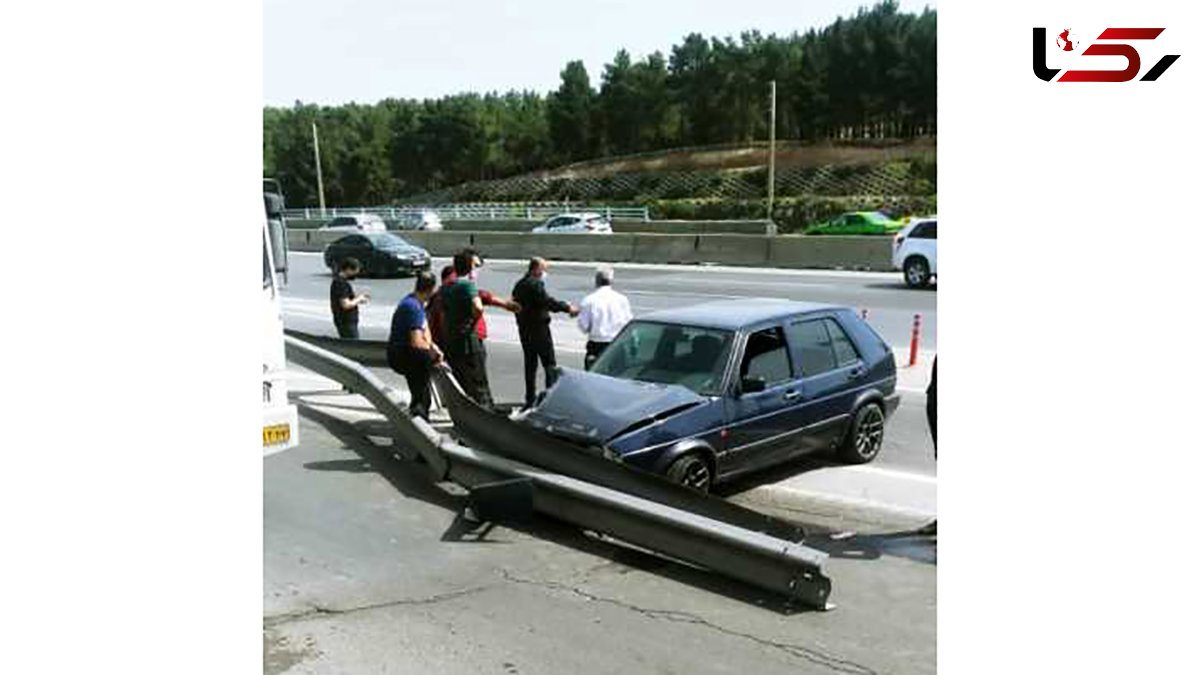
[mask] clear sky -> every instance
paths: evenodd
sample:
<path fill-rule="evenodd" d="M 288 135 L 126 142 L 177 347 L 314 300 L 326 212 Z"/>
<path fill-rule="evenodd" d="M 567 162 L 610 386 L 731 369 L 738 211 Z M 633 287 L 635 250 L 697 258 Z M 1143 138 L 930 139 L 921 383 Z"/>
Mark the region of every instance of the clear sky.
<path fill-rule="evenodd" d="M 874 1 L 836 0 L 582 0 L 423 0 L 264 0 L 264 105 L 289 106 L 295 101 L 335 105 L 352 101 L 371 104 L 385 98 L 435 98 L 453 93 L 519 90 L 527 89 L 545 93 L 558 88 L 560 72 L 568 60 L 583 59 L 593 85 L 598 87 L 602 70 L 620 48 L 626 48 L 635 60 L 657 50 L 669 57 L 670 48 L 690 32 L 719 37 L 734 36 L 751 29 L 782 35 L 823 26 Z M 901 11 L 919 12 L 926 6 L 936 9 L 936 0 L 900 1 Z"/>

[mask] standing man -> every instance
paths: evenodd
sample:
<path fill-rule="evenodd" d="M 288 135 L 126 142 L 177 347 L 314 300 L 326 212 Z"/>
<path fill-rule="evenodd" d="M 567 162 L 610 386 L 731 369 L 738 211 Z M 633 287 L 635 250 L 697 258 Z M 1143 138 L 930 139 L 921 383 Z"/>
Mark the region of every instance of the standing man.
<path fill-rule="evenodd" d="M 585 359 L 585 369 L 589 370 L 606 348 L 632 318 L 632 312 L 628 299 L 612 288 L 614 273 L 611 266 L 603 266 L 597 269 L 595 276 L 596 289 L 581 302 L 578 322 L 581 329 L 588 337 Z"/>
<path fill-rule="evenodd" d="M 332 281 L 330 289 L 330 298 L 332 317 L 340 339 L 359 339 L 358 327 L 359 317 L 358 307 L 369 302 L 369 293 L 355 294 L 350 281 L 356 278 L 362 269 L 358 260 L 351 257 L 340 261 L 339 271 Z"/>
<path fill-rule="evenodd" d="M 454 268 L 457 279 L 453 284 L 443 289 L 443 302 L 445 309 L 447 355 L 453 374 L 467 396 L 483 407 L 490 409 L 493 405 L 486 370 L 486 349 L 478 331 L 478 323 L 483 313 L 483 304 L 471 275 L 477 257 L 465 250 L 455 255 Z"/>
<path fill-rule="evenodd" d="M 578 315 L 579 309 L 568 303 L 555 299 L 547 293 L 544 282 L 548 275 L 548 264 L 543 258 L 535 257 L 530 260 L 527 274 L 514 285 L 512 297 L 520 306 L 517 316 L 518 329 L 524 357 L 525 395 L 525 408 L 532 407 L 535 397 L 535 384 L 538 361 L 540 360 L 545 372 L 545 385 L 548 390 L 556 381 L 556 362 L 550 325 L 552 312 L 564 312 L 574 316 Z"/>
<path fill-rule="evenodd" d="M 935 463 L 937 458 L 936 437 L 937 400 L 936 377 L 936 368 L 937 360 L 935 356 L 930 382 L 927 388 L 927 393 L 926 413 L 927 421 L 934 444 Z M 918 530 L 919 533 L 924 534 L 937 535 L 937 521 L 936 520 Z"/>
<path fill-rule="evenodd" d="M 520 306 L 517 302 L 500 297 L 485 289 L 478 288 L 479 297 L 485 307 L 499 307 L 515 313 L 520 310 Z M 473 259 L 472 280 L 478 285 L 478 278 L 480 270 L 484 265 L 483 259 L 473 247 L 468 247 L 462 250 Z M 481 315 L 477 329 L 481 340 L 486 340 L 488 336 L 488 330 L 486 320 L 486 315 Z"/>
<path fill-rule="evenodd" d="M 422 271 L 417 275 L 414 292 L 405 297 L 394 310 L 387 347 L 387 357 L 390 368 L 405 376 L 410 392 L 410 416 L 419 417 L 428 422 L 431 403 L 430 378 L 431 369 L 443 356 L 431 339 L 424 309 L 425 304 L 434 292 L 436 280 L 430 271 Z"/>
<path fill-rule="evenodd" d="M 447 287 L 455 281 L 454 269 L 452 265 L 448 265 L 442 268 L 440 275 L 441 285 L 433 294 L 427 303 L 426 310 L 431 338 L 436 345 L 444 352 L 446 351 L 446 335 L 444 293 Z"/>

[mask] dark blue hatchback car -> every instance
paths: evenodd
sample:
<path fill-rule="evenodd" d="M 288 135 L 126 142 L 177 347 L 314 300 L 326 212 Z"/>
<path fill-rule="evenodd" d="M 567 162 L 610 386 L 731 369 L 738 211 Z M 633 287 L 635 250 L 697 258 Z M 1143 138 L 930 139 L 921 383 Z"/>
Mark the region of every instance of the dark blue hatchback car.
<path fill-rule="evenodd" d="M 558 381 L 520 421 L 552 435 L 598 450 L 617 460 L 700 490 L 731 477 L 812 452 L 834 449 L 844 462 L 863 463 L 873 460 L 882 446 L 884 422 L 899 404 L 893 351 L 865 321 L 847 307 L 785 301 L 754 300 L 715 302 L 654 313 L 628 324 L 588 372 L 564 369 Z"/>

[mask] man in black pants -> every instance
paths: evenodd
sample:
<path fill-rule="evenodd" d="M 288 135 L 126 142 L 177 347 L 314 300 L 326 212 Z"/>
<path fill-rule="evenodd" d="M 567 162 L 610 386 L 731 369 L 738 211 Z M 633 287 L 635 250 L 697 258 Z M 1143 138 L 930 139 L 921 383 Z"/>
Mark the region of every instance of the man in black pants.
<path fill-rule="evenodd" d="M 457 281 L 442 290 L 445 315 L 447 349 L 446 354 L 454 376 L 466 395 L 482 407 L 489 408 L 493 407 L 486 367 L 486 349 L 478 331 L 478 323 L 483 313 L 483 303 L 471 274 L 477 257 L 471 251 L 463 251 L 455 255 L 454 264 Z"/>
<path fill-rule="evenodd" d="M 431 403 L 430 374 L 432 367 L 441 360 L 441 352 L 431 340 L 424 308 L 436 285 L 436 279 L 430 271 L 423 271 L 418 274 L 414 291 L 400 302 L 393 314 L 390 333 L 387 346 L 387 357 L 390 368 L 405 376 L 409 388 L 411 399 L 409 409 L 411 417 L 420 417 L 428 422 Z"/>
<path fill-rule="evenodd" d="M 531 259 L 527 273 L 514 287 L 512 294 L 513 300 L 521 306 L 517 316 L 518 329 L 524 358 L 525 392 L 525 408 L 532 407 L 535 397 L 537 365 L 540 360 L 545 372 L 546 389 L 552 387 L 556 379 L 556 362 L 552 334 L 550 328 L 550 312 L 564 312 L 576 317 L 580 311 L 575 306 L 551 297 L 544 288 L 549 266 L 544 259 L 536 257 Z"/>
<path fill-rule="evenodd" d="M 331 283 L 330 292 L 330 298 L 332 317 L 340 338 L 347 339 L 359 339 L 358 324 L 359 314 L 358 307 L 369 302 L 369 293 L 355 294 L 352 285 L 348 282 L 358 276 L 361 266 L 358 260 L 354 258 L 346 258 L 340 262 L 338 272 Z"/>
<path fill-rule="evenodd" d="M 930 382 L 927 388 L 926 418 L 934 445 L 935 462 L 937 457 L 936 438 L 937 398 L 936 381 L 936 366 L 937 362 L 935 356 Z M 919 532 L 925 534 L 937 535 L 936 518 L 933 522 L 921 528 Z"/>

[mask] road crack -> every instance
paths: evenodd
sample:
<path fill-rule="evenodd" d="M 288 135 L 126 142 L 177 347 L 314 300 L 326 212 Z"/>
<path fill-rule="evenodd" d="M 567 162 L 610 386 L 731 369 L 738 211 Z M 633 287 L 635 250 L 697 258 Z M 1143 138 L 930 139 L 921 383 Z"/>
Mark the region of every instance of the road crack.
<path fill-rule="evenodd" d="M 421 598 L 407 598 L 346 608 L 329 607 L 313 603 L 307 609 L 266 617 L 263 622 L 264 628 L 271 628 L 284 624 L 319 617 L 327 617 L 340 616 L 362 612 L 401 606 L 417 606 L 437 604 L 487 590 L 491 586 L 478 586 Z"/>
<path fill-rule="evenodd" d="M 745 639 L 760 645 L 781 651 L 791 656 L 829 669 L 835 672 L 850 675 L 878 675 L 877 672 L 866 666 L 819 651 L 808 647 L 765 639 L 754 635 L 733 630 L 714 624 L 695 614 L 672 610 L 650 609 L 617 600 L 596 595 L 574 586 L 557 582 L 528 579 L 515 576 L 506 569 L 500 569 L 502 576 L 510 582 L 537 586 L 561 592 L 569 593 L 589 601 L 600 602 L 616 606 L 656 620 L 663 620 L 700 626 L 727 636 Z"/>

